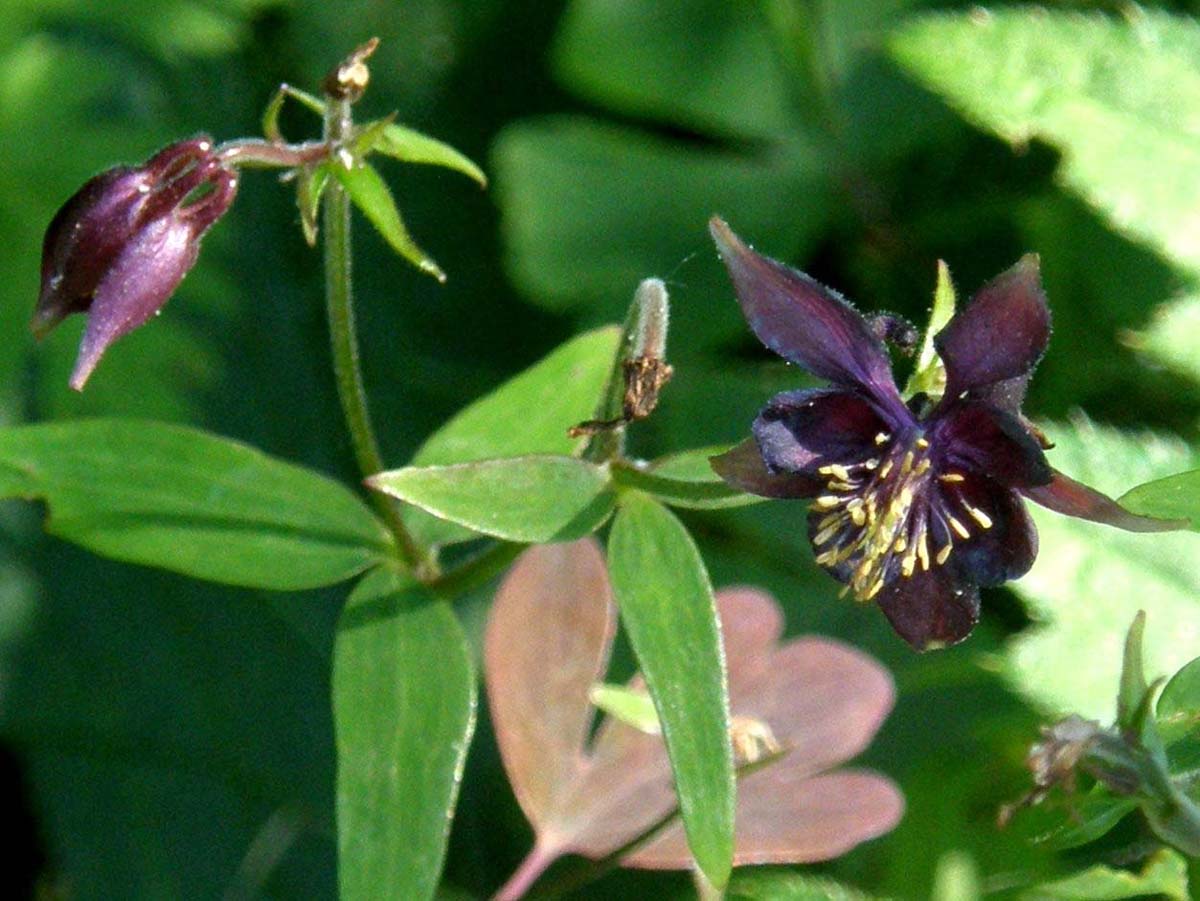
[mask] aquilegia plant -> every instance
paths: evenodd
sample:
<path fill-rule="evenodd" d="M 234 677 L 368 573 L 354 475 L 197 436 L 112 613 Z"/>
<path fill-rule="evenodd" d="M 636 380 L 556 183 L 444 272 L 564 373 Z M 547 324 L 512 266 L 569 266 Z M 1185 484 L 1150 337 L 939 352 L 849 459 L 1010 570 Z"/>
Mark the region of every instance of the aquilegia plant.
<path fill-rule="evenodd" d="M 1135 531 L 1158 531 L 1183 527 L 1181 523 L 1133 515 L 1108 498 L 1050 468 L 1037 433 L 1020 415 L 1027 382 L 1046 348 L 1050 333 L 1050 313 L 1039 279 L 1037 258 L 1030 255 L 983 287 L 932 339 L 946 374 L 940 397 L 922 391 L 905 400 L 894 381 L 886 345 L 866 319 L 839 295 L 802 273 L 758 254 L 741 242 L 722 220 L 714 219 L 710 227 L 751 329 L 769 349 L 830 383 L 831 387 L 786 392 L 771 399 L 752 425 L 755 445 L 715 459 L 714 465 L 733 485 L 767 497 L 812 498 L 807 530 L 818 562 L 859 601 L 876 601 L 900 635 L 919 650 L 959 642 L 969 634 L 980 616 L 979 586 L 995 586 L 1027 573 L 1037 554 L 1037 534 L 1021 496 L 1063 513 Z"/>
<path fill-rule="evenodd" d="M 669 302 L 663 281 L 644 280 L 625 324 L 581 334 L 465 410 L 427 439 L 407 466 L 388 470 L 379 452 L 360 369 L 351 287 L 350 204 L 358 207 L 398 253 L 439 281 L 443 272 L 412 240 L 371 155 L 445 166 L 485 183 L 481 170 L 453 149 L 384 118 L 358 126 L 350 113 L 367 86 L 372 40 L 332 70 L 318 98 L 285 85 L 266 109 L 263 138 L 216 144 L 204 135 L 170 144 L 139 166 L 119 166 L 90 179 L 56 214 L 45 236 L 33 331 L 40 337 L 73 312 L 89 316 L 70 386 L 82 390 L 113 343 L 157 314 L 196 262 L 202 239 L 233 204 L 243 167 L 274 168 L 294 187 L 304 237 L 314 245 L 321 221 L 333 371 L 346 424 L 373 510 L 349 487 L 223 438 L 180 426 L 115 420 L 36 424 L 0 429 L 0 497 L 43 498 L 50 508 L 49 531 L 111 557 L 234 585 L 270 590 L 310 589 L 360 577 L 338 621 L 332 672 L 339 890 L 345 898 L 432 898 L 437 890 L 476 709 L 476 659 L 450 602 L 483 587 L 530 545 L 558 544 L 523 555 L 500 589 L 485 636 L 484 670 L 500 749 L 516 793 L 537 832 L 536 846 L 501 895 L 519 897 L 561 854 L 578 854 L 631 867 L 695 869 L 699 885 L 721 891 L 736 863 L 825 861 L 891 830 L 903 814 L 902 794 L 887 776 L 839 766 L 867 747 L 893 704 L 892 678 L 872 657 L 819 636 L 781 641 L 783 617 L 771 597 L 748 588 L 714 594 L 700 550 L 673 508 L 712 510 L 780 497 L 812 499 L 807 528 L 819 563 L 860 600 L 877 602 L 906 641 L 920 650 L 964 639 L 979 616 L 979 588 L 1022 576 L 1038 546 L 1024 497 L 1064 513 L 1135 530 L 1171 529 L 1176 523 L 1137 516 L 1049 467 L 1039 434 L 1020 414 L 1025 385 L 1049 340 L 1049 313 L 1032 256 L 1000 276 L 926 341 L 929 363 L 944 367 L 904 397 L 893 380 L 884 338 L 908 340 L 893 319 L 871 323 L 813 279 L 751 251 L 718 219 L 711 228 L 751 328 L 768 347 L 831 385 L 775 396 L 754 422 L 752 440 L 708 462 L 710 450 L 683 451 L 648 462 L 627 455 L 624 430 L 651 415 L 674 370 L 666 359 Z M 593 689 L 646 703 L 648 732 L 610 717 L 591 735 Z M 627 687 L 598 687 L 615 634 L 617 610 L 639 674 Z M 276 124 L 285 97 L 323 116 L 321 140 L 288 143 Z M 607 528 L 606 551 L 588 536 Z"/>

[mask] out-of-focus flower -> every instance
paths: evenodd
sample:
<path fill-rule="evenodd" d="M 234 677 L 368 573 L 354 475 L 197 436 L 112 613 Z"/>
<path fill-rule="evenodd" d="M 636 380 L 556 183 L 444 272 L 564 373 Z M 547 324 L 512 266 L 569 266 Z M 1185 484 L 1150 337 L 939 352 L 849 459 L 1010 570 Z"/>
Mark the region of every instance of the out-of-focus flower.
<path fill-rule="evenodd" d="M 92 178 L 62 206 L 48 227 L 43 244 L 40 294 L 30 327 L 40 338 L 67 316 L 80 311 L 88 314 L 88 323 L 70 381 L 71 387 L 81 390 L 108 346 L 149 319 L 164 305 L 196 260 L 203 234 L 226 212 L 236 195 L 237 174 L 217 158 L 211 139 L 205 136 L 169 145 L 138 167 L 116 167 Z"/>
<path fill-rule="evenodd" d="M 940 399 L 918 394 L 906 403 L 895 384 L 885 344 L 867 322 L 844 298 L 800 272 L 753 252 L 721 220 L 714 218 L 709 225 L 750 327 L 767 348 L 831 383 L 831 387 L 785 392 L 771 399 L 752 425 L 754 440 L 713 461 L 715 470 L 732 485 L 766 497 L 812 498 L 807 529 L 819 563 L 861 601 L 877 601 L 898 633 L 918 650 L 955 643 L 968 636 L 979 616 L 979 587 L 997 585 L 1027 573 L 1037 554 L 1037 534 L 1021 495 L 1056 511 L 1135 531 L 1169 530 L 1182 524 L 1133 515 L 1110 499 L 1050 468 L 1036 434 L 1020 415 L 1027 382 L 1049 341 L 1050 317 L 1035 256 L 1028 256 L 987 284 L 937 333 L 933 344 L 945 367 L 946 387 Z"/>
<path fill-rule="evenodd" d="M 588 692 L 605 672 L 616 622 L 605 563 L 594 539 L 575 542 L 535 547 L 525 552 L 504 581 L 492 608 L 485 638 L 485 680 L 498 743 L 513 789 L 536 834 L 534 850 L 497 898 L 519 898 L 551 861 L 568 852 L 598 859 L 619 851 L 669 817 L 677 805 L 663 739 L 606 717 L 589 743 L 593 715 Z M 809 636 L 778 644 L 784 623 L 777 603 L 764 592 L 741 587 L 717 592 L 728 673 L 734 747 L 738 763 L 759 762 L 738 779 L 734 865 L 811 862 L 832 858 L 895 827 L 903 811 L 903 798 L 891 780 L 867 770 L 836 768 L 866 747 L 891 709 L 895 691 L 888 671 L 867 655 L 833 640 Z M 620 859 L 622 866 L 682 870 L 693 865 L 681 825 L 676 821 Z M 640 678 L 629 686 L 642 691 Z"/>

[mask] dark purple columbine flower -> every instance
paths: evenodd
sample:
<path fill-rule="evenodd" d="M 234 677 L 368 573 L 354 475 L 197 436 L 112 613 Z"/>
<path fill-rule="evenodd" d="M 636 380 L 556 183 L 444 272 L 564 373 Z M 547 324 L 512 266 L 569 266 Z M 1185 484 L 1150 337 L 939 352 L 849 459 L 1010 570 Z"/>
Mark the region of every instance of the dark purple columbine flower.
<path fill-rule="evenodd" d="M 87 312 L 90 317 L 69 384 L 80 391 L 105 351 L 114 341 L 150 319 L 165 303 L 197 259 L 201 237 L 231 205 L 237 189 L 237 174 L 218 159 L 210 138 L 203 136 L 167 146 L 139 167 L 117 167 L 95 176 L 61 207 L 48 227 L 43 244 L 40 295 L 30 327 L 39 338 L 72 313 Z"/>
<path fill-rule="evenodd" d="M 978 621 L 980 586 L 994 586 L 1027 573 L 1037 553 L 1037 534 L 1021 496 L 1056 511 L 1134 531 L 1167 531 L 1181 524 L 1134 515 L 1105 496 L 1050 468 L 1038 439 L 1019 413 L 1028 379 L 1049 342 L 1050 317 L 1035 256 L 1028 256 L 984 286 L 933 340 L 946 372 L 946 389 L 939 400 L 917 396 L 906 404 L 895 384 L 886 347 L 867 321 L 843 298 L 802 273 L 751 251 L 716 217 L 709 226 L 751 329 L 772 351 L 831 383 L 830 387 L 784 392 L 771 400 L 753 423 L 753 440 L 712 461 L 715 469 L 728 483 L 766 497 L 812 498 L 807 527 L 819 563 L 859 601 L 877 601 L 901 637 L 920 650 L 962 641 Z"/>

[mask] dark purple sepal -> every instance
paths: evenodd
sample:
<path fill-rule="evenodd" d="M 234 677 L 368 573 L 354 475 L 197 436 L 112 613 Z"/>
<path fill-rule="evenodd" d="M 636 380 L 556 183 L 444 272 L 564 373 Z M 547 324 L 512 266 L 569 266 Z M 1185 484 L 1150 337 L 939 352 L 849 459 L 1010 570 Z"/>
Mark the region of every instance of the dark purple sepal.
<path fill-rule="evenodd" d="M 1046 349 L 1050 333 L 1050 312 L 1040 280 L 1038 257 L 1028 253 L 1017 264 L 982 287 L 966 306 L 956 313 L 944 329 L 935 336 L 934 345 L 947 370 L 946 398 L 951 401 L 963 392 L 1022 376 L 1031 372 Z"/>
<path fill-rule="evenodd" d="M 1038 441 L 1017 418 L 996 408 L 970 401 L 957 404 L 935 420 L 929 440 L 941 450 L 942 468 L 959 471 L 968 470 L 981 473 L 1005 486 L 1022 488 L 1049 483 L 1053 472 Z"/>
<path fill-rule="evenodd" d="M 720 218 L 710 219 L 710 231 L 733 283 L 740 305 L 753 332 L 769 349 L 815 375 L 845 387 L 861 387 L 885 407 L 902 406 L 892 375 L 886 348 L 859 313 L 839 295 L 800 272 L 761 255 L 747 247 Z"/>
<path fill-rule="evenodd" d="M 136 230 L 137 217 L 148 196 L 148 180 L 144 170 L 118 166 L 91 179 L 59 209 L 48 227 L 43 240 L 40 294 L 30 326 L 36 337 L 41 338 L 68 315 L 88 310 L 98 283 L 123 245 Z"/>
<path fill-rule="evenodd" d="M 726 452 L 709 458 L 712 469 L 729 485 L 742 491 L 762 497 L 777 499 L 796 499 L 814 497 L 823 486 L 823 481 L 805 474 L 773 473 L 767 469 L 757 445 L 753 439 L 747 439 Z"/>
<path fill-rule="evenodd" d="M 950 487 L 957 489 L 956 496 L 984 513 L 990 519 L 990 526 L 986 529 L 967 517 L 962 517 L 970 526 L 973 537 L 956 545 L 951 556 L 952 563 L 962 577 L 984 587 L 996 586 L 1025 575 L 1033 565 L 1038 551 L 1038 537 L 1036 527 L 1021 498 L 1017 493 L 979 476 L 969 476 L 962 484 Z"/>
<path fill-rule="evenodd" d="M 936 566 L 928 570 L 918 570 L 912 577 L 895 579 L 884 588 L 876 600 L 898 634 L 916 650 L 926 651 L 959 643 L 968 636 L 978 621 L 980 609 L 979 590 L 974 584 L 961 583 L 952 567 Z"/>
<path fill-rule="evenodd" d="M 875 449 L 875 435 L 890 430 L 868 402 L 855 393 L 836 389 L 808 389 L 781 393 L 770 400 L 753 423 L 752 431 L 768 469 L 773 472 L 812 472 L 823 463 L 857 462 L 870 456 Z"/>
<path fill-rule="evenodd" d="M 1184 530 L 1189 528 L 1188 520 L 1167 520 L 1135 514 L 1100 492 L 1070 478 L 1057 470 L 1052 470 L 1052 480 L 1047 485 L 1020 489 L 1023 495 L 1042 506 L 1061 514 L 1105 524 L 1128 531 L 1145 533 Z"/>

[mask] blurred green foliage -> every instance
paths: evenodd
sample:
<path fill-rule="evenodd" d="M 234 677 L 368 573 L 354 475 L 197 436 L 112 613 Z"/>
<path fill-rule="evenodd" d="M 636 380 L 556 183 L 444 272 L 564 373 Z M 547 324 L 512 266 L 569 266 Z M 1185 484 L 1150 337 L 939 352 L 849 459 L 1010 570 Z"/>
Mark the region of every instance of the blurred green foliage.
<path fill-rule="evenodd" d="M 716 2 L 452 0 L 122 0 L 8 0 L 0 14 L 0 390 L 0 423 L 110 415 L 189 422 L 356 484 L 327 360 L 319 254 L 306 247 L 291 196 L 267 174 L 247 173 L 232 213 L 207 238 L 204 256 L 160 318 L 113 349 L 82 396 L 65 387 L 81 323 L 70 323 L 35 348 L 24 327 L 36 296 L 41 233 L 60 203 L 94 172 L 202 130 L 221 140 L 256 133 L 263 108 L 281 81 L 312 90 L 328 67 L 369 34 L 383 38 L 361 117 L 389 114 L 489 163 L 490 195 L 441 170 L 385 166 L 407 224 L 450 277 L 445 287 L 412 272 L 360 218 L 355 261 L 368 385 L 388 465 L 401 466 L 448 416 L 586 327 L 617 320 L 641 277 L 665 277 L 674 301 L 669 355 L 677 370 L 654 416 L 631 431 L 636 450 L 648 456 L 740 440 L 771 393 L 803 383 L 749 337 L 703 228 L 716 212 L 762 251 L 792 261 L 862 305 L 924 319 L 940 258 L 949 262 L 962 297 L 1027 251 L 1039 252 L 1057 328 L 1025 412 L 1056 423 L 1051 463 L 1112 492 L 1195 465 L 1200 413 L 1196 284 L 1197 27 L 1187 8 L 1120 15 L 1113 4 L 1055 3 L 1048 9 L 923 15 L 917 0 Z M 228 890 L 282 897 L 332 897 L 337 890 L 330 654 L 345 589 L 281 595 L 203 585 L 166 573 L 101 560 L 41 534 L 41 510 L 9 503 L 0 511 L 0 740 L 12 753 L 4 778 L 23 787 L 32 822 L 17 824 L 38 843 L 43 884 L 76 897 L 214 897 Z M 963 647 L 914 657 L 875 610 L 836 599 L 838 587 L 812 565 L 800 506 L 781 503 L 683 513 L 716 583 L 762 584 L 783 601 L 791 629 L 835 635 L 877 654 L 897 674 L 898 706 L 865 760 L 898 781 L 909 801 L 901 828 L 819 871 L 875 895 L 929 897 L 943 853 L 965 853 L 985 891 L 1036 886 L 1103 862 L 1029 843 L 1031 829 L 995 830 L 995 809 L 1024 791 L 1023 755 L 1038 722 L 1065 707 L 1109 719 L 1125 626 L 1137 605 L 1148 609 L 1147 659 L 1153 676 L 1197 655 L 1200 571 L 1195 536 L 1135 537 L 1041 516 L 1042 555 L 1029 579 L 985 596 L 983 625 Z M 470 898 L 494 890 L 526 851 L 530 834 L 506 787 L 483 709 L 451 837 L 446 886 Z M 582 892 L 588 897 L 686 896 L 685 877 L 614 873 Z M 458 605 L 473 643 L 489 593 L 481 589 Z M 280 126 L 292 139 L 313 136 L 310 114 L 285 107 Z M 765 874 L 733 883 L 735 896 L 764 897 Z M 811 876 L 785 878 L 806 898 Z M 1106 850 L 1140 839 L 1130 826 Z M 525 422 L 497 420 L 494 429 L 522 432 Z"/>

